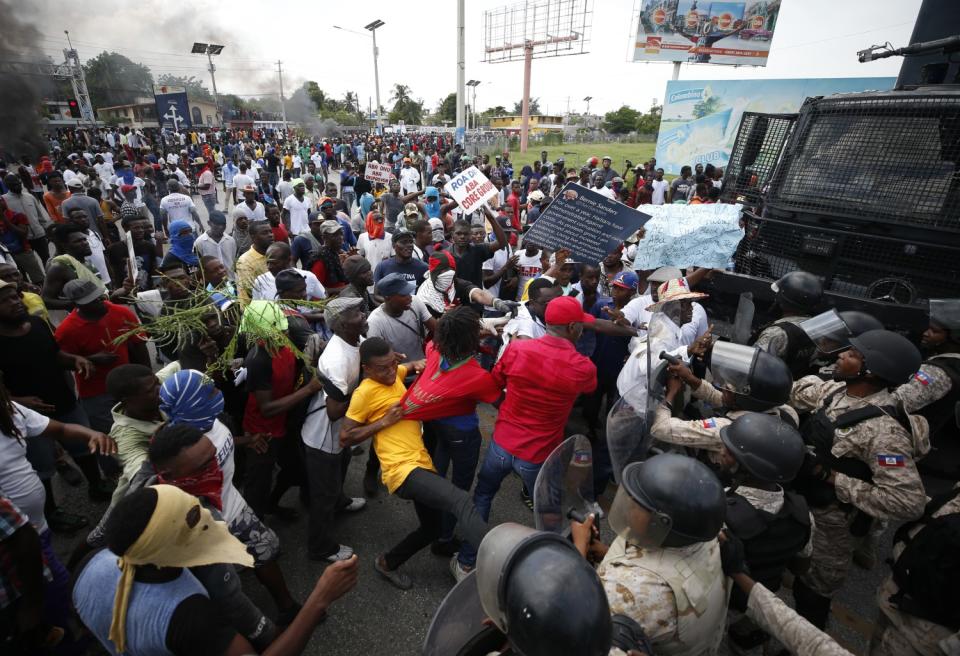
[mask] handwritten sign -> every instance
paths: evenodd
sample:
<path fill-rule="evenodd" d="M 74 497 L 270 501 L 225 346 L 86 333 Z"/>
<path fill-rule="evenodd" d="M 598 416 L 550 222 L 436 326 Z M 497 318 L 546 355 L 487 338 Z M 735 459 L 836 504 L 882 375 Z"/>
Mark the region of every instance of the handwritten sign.
<path fill-rule="evenodd" d="M 371 182 L 383 184 L 388 184 L 393 177 L 391 165 L 369 160 L 366 164 L 364 178 Z"/>
<path fill-rule="evenodd" d="M 469 214 L 476 210 L 481 204 L 497 195 L 498 191 L 491 181 L 478 170 L 474 165 L 453 177 L 445 186 L 445 190 L 457 201 L 464 213 Z"/>
<path fill-rule="evenodd" d="M 128 231 L 125 236 L 128 259 L 128 274 L 131 280 L 136 284 L 137 282 L 139 273 L 137 261 L 133 240 L 133 233 Z"/>
<path fill-rule="evenodd" d="M 683 205 L 642 205 L 638 209 L 654 217 L 646 224 L 646 234 L 638 244 L 634 265 L 635 270 L 649 270 L 664 266 L 687 267 L 692 265 L 704 267 L 725 268 L 743 236 L 743 231 L 739 225 L 742 205 L 718 204 Z"/>
<path fill-rule="evenodd" d="M 561 191 L 559 195 L 536 221 L 524 237 L 524 241 L 552 250 L 563 248 L 571 250 L 574 261 L 598 263 L 619 246 L 625 239 L 634 234 L 649 220 L 650 216 L 575 183 L 568 183 Z"/>

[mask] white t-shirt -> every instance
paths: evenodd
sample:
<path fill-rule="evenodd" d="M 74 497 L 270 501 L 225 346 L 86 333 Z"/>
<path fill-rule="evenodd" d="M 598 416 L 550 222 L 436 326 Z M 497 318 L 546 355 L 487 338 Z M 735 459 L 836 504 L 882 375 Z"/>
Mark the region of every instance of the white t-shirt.
<path fill-rule="evenodd" d="M 404 195 L 418 191 L 418 184 L 421 178 L 419 173 L 413 166 L 406 168 L 401 168 L 399 178 L 401 186 L 401 190 Z"/>
<path fill-rule="evenodd" d="M 246 186 L 254 186 L 255 184 L 253 177 L 245 173 L 237 173 L 233 178 L 234 185 L 238 190 L 242 190 Z"/>
<path fill-rule="evenodd" d="M 593 188 L 592 190 L 612 200 L 616 200 L 617 197 L 612 188 L 611 188 L 605 186 L 600 188 Z"/>
<path fill-rule="evenodd" d="M 513 250 L 508 244 L 507 247 L 499 250 L 495 251 L 491 257 L 483 262 L 481 267 L 482 271 L 487 271 L 492 272 L 497 271 L 504 266 L 509 258 L 513 255 Z M 496 298 L 499 298 L 501 282 L 498 278 L 496 283 L 490 287 L 485 289 Z"/>
<path fill-rule="evenodd" d="M 368 233 L 364 232 L 358 237 L 357 244 L 357 250 L 359 254 L 365 257 L 375 271 L 380 262 L 391 257 L 393 252 L 392 240 L 387 238 L 375 239 L 371 239 Z"/>
<path fill-rule="evenodd" d="M 189 188 L 190 182 L 188 178 L 184 172 L 178 168 L 175 168 L 173 172 L 176 176 L 183 187 Z"/>
<path fill-rule="evenodd" d="M 183 220 L 194 223 L 191 210 L 196 211 L 196 207 L 190 196 L 180 193 L 173 193 L 165 196 L 160 202 L 160 208 L 167 213 L 169 223 L 178 220 Z"/>
<path fill-rule="evenodd" d="M 530 281 L 542 273 L 542 251 L 538 250 L 533 256 L 526 256 L 526 249 L 518 251 L 520 255 L 518 262 L 520 280 L 518 286 L 518 294 L 523 292 L 519 290 L 525 290 Z"/>
<path fill-rule="evenodd" d="M 504 327 L 502 335 L 503 344 L 496 357 L 499 359 L 509 344 L 511 340 L 518 336 L 534 339 L 544 336 L 546 333 L 545 325 L 531 314 L 524 303 L 519 306 L 517 316 L 511 319 Z"/>
<path fill-rule="evenodd" d="M 245 202 L 239 202 L 235 207 L 234 214 L 240 213 L 250 221 L 262 221 L 266 220 L 264 207 L 262 203 L 258 202 L 257 201 L 253 209 Z"/>
<path fill-rule="evenodd" d="M 319 359 L 317 371 L 346 397 L 353 393 L 360 381 L 360 361 L 359 346 L 352 346 L 335 334 L 328 343 Z M 326 410 L 327 396 L 325 390 L 316 394 L 310 402 L 301 432 L 301 437 L 307 446 L 332 454 L 339 454 L 342 449 L 339 442 L 339 434 L 342 418 L 331 422 Z"/>
<path fill-rule="evenodd" d="M 276 188 L 279 194 L 282 202 L 284 201 L 293 194 L 294 191 L 292 182 L 290 181 L 283 180 L 277 184 Z"/>
<path fill-rule="evenodd" d="M 291 234 L 298 235 L 310 229 L 308 219 L 312 204 L 311 198 L 305 195 L 302 200 L 297 199 L 296 195 L 290 195 L 283 203 L 283 208 L 289 212 L 290 228 Z"/>
<path fill-rule="evenodd" d="M 644 335 L 646 331 L 645 327 L 641 328 L 641 325 L 648 324 L 652 313 L 646 309 L 654 303 L 651 295 L 642 295 L 636 297 L 629 301 L 622 311 L 625 317 L 633 327 L 638 328 L 638 335 Z"/>
<path fill-rule="evenodd" d="M 45 431 L 50 421 L 47 417 L 13 401 L 13 421 L 23 438 L 19 441 L 12 436 L 5 433 L 0 433 L 0 489 L 27 517 L 36 530 L 40 533 L 48 529 L 44 515 L 45 491 L 39 477 L 26 457 L 26 440 L 35 438 Z"/>
<path fill-rule="evenodd" d="M 109 185 L 112 177 L 114 176 L 114 171 L 113 166 L 105 161 L 105 162 L 94 165 L 94 168 L 103 184 Z"/>
<path fill-rule="evenodd" d="M 665 180 L 652 180 L 652 199 L 651 203 L 655 205 L 661 205 L 665 203 L 665 196 L 666 192 L 669 187 L 669 183 Z"/>
<path fill-rule="evenodd" d="M 217 462 L 223 476 L 223 482 L 221 491 L 222 513 L 224 520 L 229 524 L 239 518 L 243 509 L 247 505 L 241 494 L 235 487 L 232 480 L 235 472 L 235 463 L 234 459 L 235 445 L 234 439 L 229 429 L 218 420 L 214 420 L 214 426 L 204 434 L 215 447 Z"/>
<path fill-rule="evenodd" d="M 277 293 L 274 273 L 267 271 L 256 278 L 253 285 L 251 295 L 253 300 L 275 300 Z M 300 269 L 296 270 L 306 278 L 306 288 L 307 300 L 319 300 L 326 297 L 325 289 L 316 276 L 310 271 Z M 309 311 L 315 311 L 311 307 Z"/>
<path fill-rule="evenodd" d="M 200 189 L 199 191 L 201 195 L 216 195 L 215 177 L 213 173 L 210 169 L 206 169 L 200 176 L 198 182 L 198 187 L 205 185 L 211 185 L 207 190 Z"/>

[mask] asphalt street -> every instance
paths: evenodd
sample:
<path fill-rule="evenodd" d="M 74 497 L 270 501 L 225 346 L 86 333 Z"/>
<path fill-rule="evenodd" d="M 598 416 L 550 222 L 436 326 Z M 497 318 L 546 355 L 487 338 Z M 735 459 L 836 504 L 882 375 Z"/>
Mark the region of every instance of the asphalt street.
<path fill-rule="evenodd" d="M 373 560 L 405 536 L 417 524 L 412 503 L 393 497 L 382 487 L 378 496 L 370 500 L 361 512 L 339 516 L 336 529 L 341 543 L 353 547 L 360 559 L 361 574 L 356 588 L 332 606 L 326 621 L 318 628 L 304 653 L 319 656 L 356 656 L 386 653 L 411 656 L 420 653 L 422 642 L 434 612 L 454 583 L 447 560 L 424 550 L 402 567 L 415 583 L 409 592 L 395 589 L 374 571 Z M 842 592 L 836 597 L 830 633 L 855 654 L 864 654 L 876 614 L 875 592 L 889 569 L 885 564 L 894 527 L 889 528 L 879 541 L 877 564 L 870 572 L 854 566 Z M 299 506 L 296 490 L 290 490 L 283 503 L 301 509 L 301 518 L 293 523 L 271 522 L 280 537 L 283 551 L 280 562 L 293 596 L 301 601 L 306 598 L 325 567 L 306 558 L 307 519 L 305 509 Z M 533 515 L 521 501 L 519 478 L 509 475 L 494 502 L 490 520 L 492 525 L 508 521 L 533 525 Z M 85 515 L 93 525 L 107 506 L 88 501 L 84 488 L 70 488 L 57 476 L 54 481 L 58 502 L 67 510 Z M 242 575 L 244 589 L 271 617 L 276 612 L 271 600 L 250 571 Z M 364 455 L 352 459 L 345 487 L 347 495 L 361 496 L 367 443 Z M 55 535 L 54 546 L 64 561 L 86 533 L 82 531 L 71 536 Z M 485 452 L 496 411 L 483 405 L 480 413 Z M 580 429 L 579 411 L 575 409 L 568 428 L 572 433 Z M 206 212 L 199 197 L 194 197 L 201 217 L 206 225 Z M 788 589 L 780 593 L 791 604 Z M 721 654 L 741 653 L 724 648 Z M 760 648 L 745 653 L 761 654 Z"/>

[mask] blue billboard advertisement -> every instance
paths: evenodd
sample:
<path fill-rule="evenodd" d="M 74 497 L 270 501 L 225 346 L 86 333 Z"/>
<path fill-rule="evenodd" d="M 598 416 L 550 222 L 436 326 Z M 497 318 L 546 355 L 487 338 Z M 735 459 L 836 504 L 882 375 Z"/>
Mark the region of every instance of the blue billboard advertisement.
<path fill-rule="evenodd" d="M 656 151 L 657 164 L 668 174 L 679 175 L 682 165 L 709 164 L 719 167 L 727 166 L 743 112 L 782 113 L 796 112 L 807 97 L 856 92 L 889 90 L 894 86 L 895 77 L 873 77 L 865 78 L 781 79 L 751 80 L 667 81 Z"/>
<path fill-rule="evenodd" d="M 176 132 L 190 128 L 192 125 L 187 95 L 183 87 L 162 87 L 155 87 L 155 98 L 157 118 L 162 128 Z"/>

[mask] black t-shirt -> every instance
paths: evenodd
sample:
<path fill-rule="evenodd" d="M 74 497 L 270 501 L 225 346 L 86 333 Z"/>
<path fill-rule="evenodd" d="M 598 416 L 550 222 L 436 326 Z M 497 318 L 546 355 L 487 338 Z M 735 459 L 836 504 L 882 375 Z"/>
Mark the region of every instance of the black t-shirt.
<path fill-rule="evenodd" d="M 246 386 L 248 392 L 253 392 L 259 390 L 273 390 L 273 366 L 272 359 L 267 349 L 259 346 L 254 346 L 247 354 L 243 365 L 247 368 Z"/>
<path fill-rule="evenodd" d="M 39 317 L 32 316 L 28 318 L 32 328 L 27 334 L 18 337 L 0 336 L 0 370 L 4 375 L 4 382 L 12 397 L 36 396 L 48 403 L 56 406 L 56 414 L 61 414 L 73 409 L 76 404 L 75 398 L 66 381 L 67 372 L 62 368 L 57 359 L 60 349 L 47 323 Z"/>
<path fill-rule="evenodd" d="M 371 183 L 367 180 L 361 177 L 357 177 L 354 187 L 354 191 L 358 199 L 363 193 L 368 192 L 372 193 L 373 187 Z"/>
<path fill-rule="evenodd" d="M 493 254 L 487 244 L 476 244 L 470 243 L 463 254 L 457 254 L 455 247 L 451 252 L 456 260 L 457 268 L 457 276 L 466 280 L 477 286 L 482 286 L 482 266 L 485 261 L 491 258 Z"/>
<path fill-rule="evenodd" d="M 225 653 L 237 634 L 236 630 L 225 621 L 215 605 L 209 598 L 202 595 L 192 595 L 180 603 L 173 612 L 165 639 L 167 649 L 177 656 L 213 656 Z"/>

